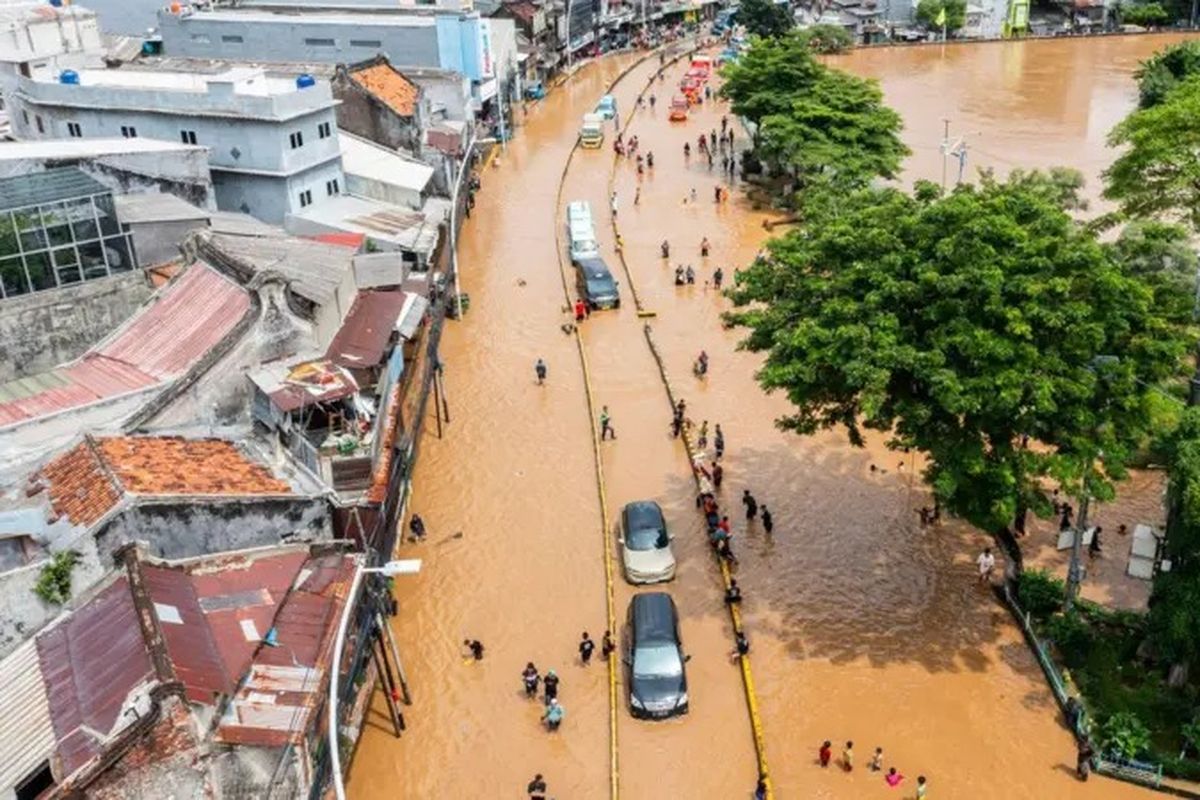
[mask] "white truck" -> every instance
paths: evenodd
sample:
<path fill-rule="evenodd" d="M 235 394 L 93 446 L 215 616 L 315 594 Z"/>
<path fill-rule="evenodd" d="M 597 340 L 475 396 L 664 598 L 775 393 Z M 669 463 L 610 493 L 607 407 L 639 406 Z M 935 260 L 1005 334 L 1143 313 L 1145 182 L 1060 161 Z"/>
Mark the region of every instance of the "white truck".
<path fill-rule="evenodd" d="M 603 125 L 604 119 L 602 115 L 593 113 L 584 114 L 579 136 L 580 144 L 586 148 L 597 148 L 601 147 L 604 137 Z"/>

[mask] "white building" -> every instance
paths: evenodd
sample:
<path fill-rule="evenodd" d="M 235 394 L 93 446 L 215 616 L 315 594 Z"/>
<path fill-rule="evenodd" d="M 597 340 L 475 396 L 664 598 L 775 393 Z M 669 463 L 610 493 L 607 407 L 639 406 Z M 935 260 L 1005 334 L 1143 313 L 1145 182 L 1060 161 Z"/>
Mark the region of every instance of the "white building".
<path fill-rule="evenodd" d="M 58 73 L 18 77 L 10 108 L 14 135 L 28 139 L 118 137 L 147 137 L 207 147 L 217 206 L 220 210 L 245 212 L 272 224 L 281 224 L 287 216 L 339 194 L 344 186 L 333 99 L 329 85 L 307 76 L 288 78 L 272 76 L 260 69 L 230 68 L 205 74 L 127 69 L 64 70 Z"/>

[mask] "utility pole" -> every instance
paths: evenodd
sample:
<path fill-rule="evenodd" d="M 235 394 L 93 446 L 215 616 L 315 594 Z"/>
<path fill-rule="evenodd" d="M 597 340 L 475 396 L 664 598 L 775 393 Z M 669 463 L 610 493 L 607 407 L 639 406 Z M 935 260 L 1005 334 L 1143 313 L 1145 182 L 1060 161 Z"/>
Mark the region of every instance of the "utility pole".
<path fill-rule="evenodd" d="M 949 134 L 950 122 L 949 118 L 943 117 L 944 128 L 943 137 L 941 144 L 941 150 L 943 157 L 941 181 L 941 186 L 943 193 L 945 193 L 947 181 L 947 159 L 949 151 Z"/>
<path fill-rule="evenodd" d="M 968 150 L 968 146 L 966 138 L 967 134 L 960 135 L 952 142 L 950 138 L 950 122 L 949 118 L 943 118 L 944 128 L 943 137 L 940 147 L 943 157 L 941 186 L 944 194 L 947 188 L 947 175 L 948 169 L 947 160 L 951 157 L 955 157 L 958 161 L 958 173 L 956 185 L 961 184 L 963 180 Z M 979 132 L 974 132 L 970 135 L 978 135 Z"/>
<path fill-rule="evenodd" d="M 1081 561 L 1082 549 L 1082 540 L 1087 528 L 1087 517 L 1089 508 L 1090 494 L 1088 487 L 1088 481 L 1094 465 L 1094 457 L 1089 456 L 1082 480 L 1082 492 L 1079 515 L 1076 520 L 1076 526 L 1073 532 L 1073 538 L 1064 605 L 1064 611 L 1069 614 L 1074 606 L 1080 587 L 1083 575 L 1083 569 Z"/>

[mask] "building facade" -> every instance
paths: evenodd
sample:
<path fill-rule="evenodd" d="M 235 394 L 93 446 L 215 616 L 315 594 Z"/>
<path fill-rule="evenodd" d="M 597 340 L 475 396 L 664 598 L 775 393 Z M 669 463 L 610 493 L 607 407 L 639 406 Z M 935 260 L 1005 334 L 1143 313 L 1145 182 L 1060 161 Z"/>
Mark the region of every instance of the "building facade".
<path fill-rule="evenodd" d="M 273 224 L 280 224 L 288 215 L 339 193 L 343 184 L 337 138 L 335 105 L 329 85 L 304 76 L 294 79 L 269 76 L 262 69 L 232 68 L 208 74 L 160 71 L 86 69 L 66 70 L 53 77 L 19 77 L 10 110 L 12 127 L 19 138 L 149 137 L 207 147 L 217 208 L 246 213 Z"/>

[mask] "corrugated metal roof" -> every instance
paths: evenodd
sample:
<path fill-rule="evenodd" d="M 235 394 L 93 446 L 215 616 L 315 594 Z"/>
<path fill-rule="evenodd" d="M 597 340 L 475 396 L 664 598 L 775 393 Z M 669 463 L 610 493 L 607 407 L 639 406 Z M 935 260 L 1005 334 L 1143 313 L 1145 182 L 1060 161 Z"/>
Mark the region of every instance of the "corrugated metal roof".
<path fill-rule="evenodd" d="M 266 364 L 251 372 L 248 376 L 252 383 L 271 399 L 272 403 L 283 412 L 290 412 L 312 404 L 331 401 L 351 396 L 357 392 L 359 387 L 351 374 L 340 366 L 327 359 L 310 359 L 296 362 L 282 360 Z"/>
<path fill-rule="evenodd" d="M 352 555 L 331 554 L 309 559 L 303 566 L 297 583 L 280 608 L 274 621 L 279 646 L 259 648 L 249 671 L 220 722 L 215 738 L 221 742 L 268 746 L 275 746 L 298 741 L 307 729 L 311 715 L 317 706 L 328 667 L 338 622 L 356 566 Z"/>
<path fill-rule="evenodd" d="M 110 194 L 111 190 L 79 169 L 71 167 L 64 167 L 36 173 L 29 173 L 7 178 L 0 178 L 0 211 L 100 194 Z"/>
<path fill-rule="evenodd" d="M 331 301 L 346 272 L 351 268 L 353 253 L 346 248 L 289 236 L 240 236 L 215 233 L 209 235 L 209 241 L 213 247 L 257 273 L 270 270 L 280 273 L 291 282 L 293 290 L 302 297 L 318 305 L 325 305 Z"/>
<path fill-rule="evenodd" d="M 54 729 L 51 722 L 48 700 L 39 662 L 36 641 L 30 640 L 19 647 L 0 663 L 0 738 L 0 789 L 11 787 L 38 768 L 41 763 L 53 755 L 55 744 Z"/>
<path fill-rule="evenodd" d="M 216 694 L 231 695 L 250 665 L 262 638 L 271 627 L 278 608 L 308 557 L 306 550 L 297 551 L 251 559 L 242 557 L 205 561 L 188 570 L 146 565 L 143 569 L 148 591 L 155 605 L 170 657 L 190 699 L 212 705 Z"/>
<path fill-rule="evenodd" d="M 207 221 L 209 215 L 206 210 L 199 208 L 176 196 L 168 193 L 142 193 L 134 194 L 115 195 L 114 200 L 118 219 L 124 224 L 149 223 L 147 222 Z"/>
<path fill-rule="evenodd" d="M 383 360 L 405 304 L 406 294 L 398 291 L 359 291 L 350 310 L 332 341 L 326 355 L 333 362 L 348 368 L 364 368 L 376 366 Z"/>
<path fill-rule="evenodd" d="M 107 738 L 117 729 L 134 721 L 133 717 L 122 718 L 122 708 L 131 694 L 152 679 L 153 671 L 127 581 L 122 576 L 60 623 L 40 634 L 36 639 L 42 673 L 45 679 L 51 717 L 65 774 L 69 775 L 101 751 L 95 734 Z"/>
<path fill-rule="evenodd" d="M 0 384 L 0 426 L 64 412 L 149 388 L 182 374 L 226 336 L 249 310 L 250 302 L 247 292 L 206 265 L 197 262 L 153 297 L 132 319 L 76 361 L 40 375 Z"/>

